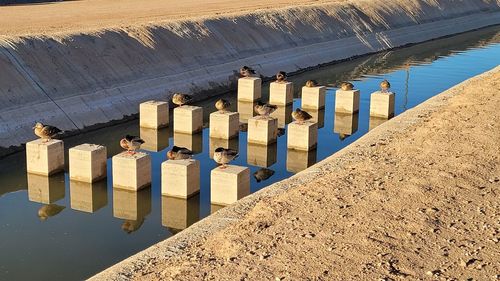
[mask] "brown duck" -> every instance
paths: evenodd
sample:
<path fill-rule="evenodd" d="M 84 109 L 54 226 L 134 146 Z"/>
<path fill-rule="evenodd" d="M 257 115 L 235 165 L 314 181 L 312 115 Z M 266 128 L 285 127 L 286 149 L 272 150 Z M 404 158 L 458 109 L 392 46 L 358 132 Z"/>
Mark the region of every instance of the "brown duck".
<path fill-rule="evenodd" d="M 263 102 L 259 101 L 254 107 L 255 112 L 261 116 L 259 117 L 266 117 L 268 116 L 275 111 L 278 107 L 275 105 L 268 104 Z"/>
<path fill-rule="evenodd" d="M 283 71 L 279 71 L 276 75 L 276 82 L 281 83 L 286 82 L 287 77 L 287 73 Z"/>
<path fill-rule="evenodd" d="M 130 154 L 135 154 L 136 152 L 136 150 L 140 149 L 140 147 L 145 141 L 140 138 L 136 136 L 128 135 L 126 135 L 125 138 L 121 139 L 120 142 L 120 146 L 124 149 Z"/>
<path fill-rule="evenodd" d="M 256 75 L 256 74 L 255 70 L 247 66 L 243 66 L 240 70 L 240 76 L 243 77 L 252 77 Z"/>
<path fill-rule="evenodd" d="M 391 85 L 389 81 L 387 80 L 383 80 L 380 84 L 380 88 L 382 93 L 386 93 L 389 92 Z"/>
<path fill-rule="evenodd" d="M 171 150 L 167 152 L 167 158 L 171 160 L 175 160 L 190 159 L 192 158 L 193 152 L 190 150 L 184 147 L 173 146 Z"/>
<path fill-rule="evenodd" d="M 296 110 L 292 112 L 292 118 L 297 121 L 297 122 L 301 124 L 306 121 L 311 119 L 312 117 L 310 114 L 305 111 L 304 111 L 299 108 L 296 109 Z"/>
<path fill-rule="evenodd" d="M 215 162 L 221 165 L 220 169 L 224 169 L 226 168 L 228 163 L 229 163 L 235 159 L 239 156 L 237 151 L 232 149 L 226 149 L 222 147 L 219 147 L 215 149 L 214 156 L 213 158 Z"/>
<path fill-rule="evenodd" d="M 192 96 L 186 94 L 180 93 L 175 93 L 172 97 L 172 102 L 176 105 L 181 106 L 186 104 L 192 100 Z"/>
<path fill-rule="evenodd" d="M 353 90 L 354 86 L 352 83 L 348 82 L 342 82 L 341 85 L 341 90 L 346 91 Z"/>
<path fill-rule="evenodd" d="M 37 122 L 33 128 L 35 135 L 36 135 L 46 142 L 47 142 L 58 135 L 61 134 L 61 130 L 56 127 L 48 125 L 45 125 L 39 122 Z"/>
<path fill-rule="evenodd" d="M 318 82 L 315 80 L 307 80 L 305 86 L 308 87 L 316 87 L 318 86 Z"/>
<path fill-rule="evenodd" d="M 230 102 L 224 99 L 219 99 L 215 104 L 216 109 L 221 113 L 226 113 L 228 110 L 231 104 Z"/>

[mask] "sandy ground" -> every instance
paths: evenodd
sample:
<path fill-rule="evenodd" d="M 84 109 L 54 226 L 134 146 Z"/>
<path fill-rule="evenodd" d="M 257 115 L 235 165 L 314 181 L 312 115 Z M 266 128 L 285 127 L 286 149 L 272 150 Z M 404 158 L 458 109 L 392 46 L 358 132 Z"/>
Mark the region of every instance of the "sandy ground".
<path fill-rule="evenodd" d="M 500 203 L 499 199 L 500 185 L 500 111 L 500 66 L 482 78 L 452 89 L 444 106 L 435 111 L 419 114 L 417 119 L 401 134 L 392 135 L 388 129 L 396 119 L 376 128 L 371 134 L 386 132 L 388 137 L 364 144 L 363 139 L 370 139 L 369 134 L 352 145 L 348 154 L 341 154 L 342 165 L 334 165 L 339 157 L 334 156 L 324 161 L 322 176 L 308 177 L 314 179 L 273 197 L 266 197 L 256 204 L 242 219 L 215 233 L 182 246 L 182 250 L 170 257 L 152 258 L 124 276 L 134 279 L 153 280 L 159 279 L 178 280 L 424 280 L 500 280 Z"/>

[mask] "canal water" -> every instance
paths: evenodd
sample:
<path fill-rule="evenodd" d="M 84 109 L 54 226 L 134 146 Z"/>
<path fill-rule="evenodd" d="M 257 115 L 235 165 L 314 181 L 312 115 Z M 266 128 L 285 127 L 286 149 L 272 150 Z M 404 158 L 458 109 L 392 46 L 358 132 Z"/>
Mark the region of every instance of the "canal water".
<path fill-rule="evenodd" d="M 269 147 L 247 146 L 245 132 L 240 132 L 239 139 L 227 143 L 211 140 L 208 135 L 208 115 L 215 110 L 213 106 L 216 98 L 198 103 L 203 108 L 207 127 L 202 133 L 192 137 L 172 134 L 171 129 L 156 131 L 140 129 L 136 120 L 65 139 L 66 149 L 82 143 L 94 143 L 108 146 L 108 158 L 121 152 L 118 142 L 125 134 L 141 135 L 148 143 L 144 146 L 152 154 L 152 186 L 136 193 L 112 189 L 111 161 L 108 159 L 108 179 L 92 186 L 70 182 L 66 172 L 49 178 L 27 175 L 24 153 L 13 154 L 0 160 L 0 280 L 78 280 L 88 277 L 153 244 L 171 236 L 220 208 L 210 204 L 210 171 L 217 165 L 209 156 L 214 147 L 228 145 L 239 150 L 240 156 L 233 164 L 251 167 L 251 174 L 265 166 L 275 172 L 267 179 L 259 182 L 251 177 L 251 193 L 288 177 L 345 147 L 385 120 L 369 118 L 369 97 L 383 79 L 389 80 L 396 95 L 396 116 L 452 86 L 500 64 L 500 27 L 492 27 L 473 32 L 382 53 L 362 57 L 308 71 L 290 78 L 295 85 L 295 99 L 293 105 L 278 112 L 280 123 L 288 122 L 291 110 L 300 107 L 300 87 L 310 78 L 328 87 L 325 110 L 313 114 L 319 118 L 318 148 L 311 152 L 288 152 L 286 146 L 286 134 L 278 138 L 277 144 Z M 161 197 L 160 178 L 160 167 L 173 143 L 178 145 L 192 147 L 201 163 L 201 193 L 188 201 Z M 360 113 L 353 115 L 336 115 L 334 111 L 334 91 L 339 81 L 350 80 L 361 92 Z M 233 110 L 237 109 L 236 93 L 232 93 L 224 96 L 232 102 Z M 252 109 L 241 103 L 239 109 L 242 114 Z M 263 87 L 265 101 L 269 86 L 266 82 Z"/>

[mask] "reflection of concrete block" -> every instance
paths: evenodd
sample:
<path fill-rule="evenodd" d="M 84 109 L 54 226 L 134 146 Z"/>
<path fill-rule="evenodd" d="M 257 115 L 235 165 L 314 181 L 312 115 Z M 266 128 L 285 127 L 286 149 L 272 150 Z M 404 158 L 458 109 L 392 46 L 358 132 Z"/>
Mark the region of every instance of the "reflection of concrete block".
<path fill-rule="evenodd" d="M 161 167 L 162 171 L 161 185 L 162 195 L 164 195 L 182 198 L 188 198 L 198 193 L 200 189 L 200 164 L 199 160 L 190 159 L 186 160 L 168 160 L 162 163 Z"/>
<path fill-rule="evenodd" d="M 226 207 L 224 206 L 226 205 L 223 205 L 211 204 L 211 214 L 213 214 L 218 211 Z"/>
<path fill-rule="evenodd" d="M 276 142 L 277 138 L 277 134 L 278 124 L 277 119 L 271 117 L 265 118 L 259 116 L 248 119 L 248 133 L 247 135 L 248 139 L 248 143 L 264 144 L 265 145 Z"/>
<path fill-rule="evenodd" d="M 174 132 L 179 133 L 191 134 L 201 132 L 203 128 L 203 111 L 202 107 L 184 105 L 174 109 Z"/>
<path fill-rule="evenodd" d="M 277 83 L 279 82 L 274 82 L 270 83 L 270 91 L 269 102 L 270 104 L 279 105 L 287 105 L 293 103 L 293 83 L 291 82 Z"/>
<path fill-rule="evenodd" d="M 202 133 L 193 134 L 175 133 L 174 134 L 174 144 L 175 146 L 184 147 L 190 150 L 195 154 L 201 153 L 203 148 L 202 135 Z"/>
<path fill-rule="evenodd" d="M 390 118 L 394 116 L 395 101 L 395 97 L 394 93 L 390 92 L 388 93 L 376 92 L 371 94 L 370 105 L 370 116 L 388 118 Z"/>
<path fill-rule="evenodd" d="M 200 210 L 200 196 L 195 196 L 188 199 L 184 199 L 166 196 L 162 196 L 162 224 L 163 226 L 177 230 L 182 230 L 197 222 L 200 218 L 199 214 Z"/>
<path fill-rule="evenodd" d="M 311 121 L 318 123 L 318 128 L 322 128 L 324 127 L 324 123 L 325 109 L 321 109 L 319 110 L 309 110 L 307 111 L 312 117 Z"/>
<path fill-rule="evenodd" d="M 287 171 L 297 173 L 311 166 L 316 163 L 317 157 L 317 149 L 307 151 L 291 149 L 287 149 L 287 158 L 286 163 Z"/>
<path fill-rule="evenodd" d="M 339 113 L 335 113 L 334 124 L 334 132 L 343 135 L 349 136 L 355 133 L 358 129 L 358 127 L 359 113 L 353 114 Z"/>
<path fill-rule="evenodd" d="M 124 152 L 117 155 L 113 156 L 112 161 L 113 187 L 117 187 L 132 190 L 138 190 L 151 184 L 151 158 L 149 154 L 138 152 L 132 155 L 126 152 Z"/>
<path fill-rule="evenodd" d="M 369 131 L 389 120 L 388 118 L 375 117 L 371 116 L 370 115 L 369 124 Z"/>
<path fill-rule="evenodd" d="M 336 91 L 335 100 L 335 112 L 354 113 L 358 112 L 359 110 L 360 96 L 360 91 L 358 90 L 352 90 L 344 91 L 340 89 Z"/>
<path fill-rule="evenodd" d="M 325 105 L 326 87 L 322 86 L 314 87 L 308 87 L 304 86 L 303 88 L 302 86 L 302 96 L 301 100 L 302 104 L 301 105 L 303 109 L 313 109 L 317 110 L 322 109 L 326 106 Z"/>
<path fill-rule="evenodd" d="M 265 145 L 255 144 L 248 143 L 247 148 L 247 163 L 250 165 L 266 168 L 276 163 L 277 157 L 277 144 L 275 143 L 269 145 Z"/>
<path fill-rule="evenodd" d="M 140 127 L 140 136 L 145 142 L 141 147 L 141 149 L 157 152 L 163 150 L 169 146 L 169 139 L 170 135 L 169 128 L 153 129 Z"/>
<path fill-rule="evenodd" d="M 210 113 L 210 138 L 217 138 L 228 139 L 233 138 L 238 136 L 239 132 L 239 113 L 235 112 L 228 112 L 222 113 L 218 112 Z"/>
<path fill-rule="evenodd" d="M 26 143 L 27 172 L 30 173 L 42 175 L 51 175 L 61 171 L 64 169 L 64 146 L 63 141 L 53 139 L 46 142 L 42 139 L 38 139 L 33 141 Z"/>
<path fill-rule="evenodd" d="M 140 127 L 150 128 L 155 129 L 164 127 L 168 126 L 169 122 L 169 107 L 168 102 L 156 101 L 148 101 L 140 104 Z"/>
<path fill-rule="evenodd" d="M 232 165 L 228 165 L 225 169 L 221 169 L 221 167 L 216 168 L 211 171 L 211 204 L 226 205 L 230 204 L 250 194 L 250 168 Z"/>
<path fill-rule="evenodd" d="M 293 108 L 293 104 L 290 104 L 286 106 L 277 106 L 277 108 L 270 116 L 278 119 L 278 127 L 281 128 L 285 128 L 287 124 L 288 124 L 292 121 L 292 117 L 291 115 Z"/>
<path fill-rule="evenodd" d="M 307 150 L 313 149 L 317 146 L 318 128 L 317 123 L 308 121 L 301 123 L 295 121 L 288 125 L 288 135 L 287 137 L 288 141 L 287 145 L 288 149 Z"/>
<path fill-rule="evenodd" d="M 262 81 L 260 78 L 254 77 L 243 77 L 238 80 L 238 100 L 243 101 L 254 101 L 261 98 L 261 87 Z"/>
<path fill-rule="evenodd" d="M 28 197 L 30 201 L 46 204 L 50 204 L 64 198 L 65 194 L 64 174 L 60 174 L 48 177 L 48 176 L 37 175 L 28 173 L 27 177 L 28 191 Z"/>
<path fill-rule="evenodd" d="M 151 212 L 151 188 L 147 187 L 139 191 L 133 191 L 116 188 L 113 188 L 113 216 L 117 218 L 136 221 L 142 219 Z"/>
<path fill-rule="evenodd" d="M 98 181 L 106 177 L 106 170 L 107 152 L 106 147 L 100 145 L 90 144 L 82 144 L 69 149 L 69 176 L 71 180 L 90 183 Z"/>
<path fill-rule="evenodd" d="M 239 138 L 225 139 L 214 138 L 210 138 L 209 141 L 209 155 L 210 159 L 213 159 L 213 156 L 215 151 L 218 147 L 222 147 L 226 149 L 232 149 L 236 151 L 239 151 Z"/>
<path fill-rule="evenodd" d="M 254 107 L 257 103 L 256 102 L 252 102 L 238 101 L 237 107 L 239 115 L 240 121 L 240 122 L 247 123 L 247 120 L 250 118 L 254 117 L 256 114 L 254 108 Z"/>
<path fill-rule="evenodd" d="M 107 181 L 101 181 L 94 183 L 89 183 L 77 181 L 70 181 L 70 203 L 72 209 L 85 212 L 92 213 L 107 205 L 108 200 L 107 193 Z"/>

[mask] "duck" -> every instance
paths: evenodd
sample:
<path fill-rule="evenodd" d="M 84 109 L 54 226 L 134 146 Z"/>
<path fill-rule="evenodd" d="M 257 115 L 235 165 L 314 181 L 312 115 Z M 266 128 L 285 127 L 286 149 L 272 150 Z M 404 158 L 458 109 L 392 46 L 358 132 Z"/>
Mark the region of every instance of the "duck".
<path fill-rule="evenodd" d="M 52 217 L 60 213 L 66 207 L 53 204 L 49 204 L 47 205 L 43 205 L 38 211 L 38 216 L 42 222 L 46 220 L 50 217 Z"/>
<path fill-rule="evenodd" d="M 243 66 L 240 70 L 240 73 L 241 77 L 251 77 L 255 76 L 256 73 L 255 70 L 247 66 Z"/>
<path fill-rule="evenodd" d="M 123 149 L 127 150 L 128 153 L 133 155 L 134 154 L 136 153 L 136 150 L 140 149 L 140 146 L 146 142 L 139 137 L 130 135 L 126 135 L 125 138 L 121 139 L 120 141 L 120 145 Z"/>
<path fill-rule="evenodd" d="M 354 86 L 352 83 L 348 82 L 342 82 L 341 85 L 341 90 L 346 91 L 353 90 Z"/>
<path fill-rule="evenodd" d="M 267 168 L 262 168 L 258 170 L 257 170 L 253 175 L 257 182 L 259 182 L 264 181 L 268 179 L 272 176 L 274 175 L 275 171 L 272 170 Z"/>
<path fill-rule="evenodd" d="M 292 112 L 292 118 L 297 121 L 297 122 L 301 124 L 305 121 L 312 119 L 312 117 L 308 112 L 304 111 L 299 108 L 296 109 L 296 110 Z"/>
<path fill-rule="evenodd" d="M 276 75 L 276 82 L 281 83 L 286 82 L 287 77 L 287 73 L 283 71 L 279 71 Z"/>
<path fill-rule="evenodd" d="M 226 113 L 228 110 L 231 104 L 230 102 L 224 99 L 219 99 L 215 104 L 216 109 L 220 112 L 218 113 Z"/>
<path fill-rule="evenodd" d="M 380 88 L 382 93 L 388 93 L 391 86 L 390 82 L 387 80 L 383 80 L 380 84 Z"/>
<path fill-rule="evenodd" d="M 316 87 L 318 86 L 318 82 L 315 80 L 307 80 L 305 86 L 308 87 Z"/>
<path fill-rule="evenodd" d="M 61 134 L 62 131 L 58 128 L 54 126 L 49 125 L 45 125 L 40 122 L 36 122 L 33 128 L 34 132 L 35 135 L 39 137 L 45 142 L 47 142 L 53 138 Z"/>
<path fill-rule="evenodd" d="M 215 149 L 213 158 L 215 162 L 221 165 L 220 169 L 224 169 L 226 168 L 228 163 L 229 163 L 235 159 L 239 156 L 237 151 L 232 149 L 226 149 L 222 147 L 219 147 Z"/>
<path fill-rule="evenodd" d="M 276 105 L 273 105 L 261 102 L 260 100 L 254 107 L 255 112 L 259 114 L 261 118 L 262 117 L 267 117 L 272 113 L 278 108 Z"/>
<path fill-rule="evenodd" d="M 175 160 L 190 159 L 192 158 L 193 152 L 190 150 L 184 147 L 173 146 L 171 150 L 167 152 L 167 158 L 171 160 Z"/>
<path fill-rule="evenodd" d="M 284 128 L 278 128 L 277 132 L 277 136 L 280 137 L 285 135 L 286 133 L 286 129 Z"/>
<path fill-rule="evenodd" d="M 174 93 L 174 94 L 172 97 L 172 102 L 176 105 L 181 106 L 186 104 L 192 100 L 192 96 L 190 95 L 185 94 L 181 93 Z"/>

